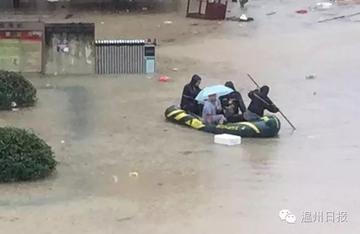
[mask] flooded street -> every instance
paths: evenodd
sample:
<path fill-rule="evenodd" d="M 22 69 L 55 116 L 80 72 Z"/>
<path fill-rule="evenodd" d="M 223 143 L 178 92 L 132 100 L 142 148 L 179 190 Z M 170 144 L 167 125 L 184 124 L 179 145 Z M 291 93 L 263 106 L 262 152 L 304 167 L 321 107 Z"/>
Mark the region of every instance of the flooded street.
<path fill-rule="evenodd" d="M 360 189 L 358 181 L 360 158 L 358 109 L 360 80 L 360 16 L 320 23 L 318 20 L 360 12 L 360 5 L 348 4 L 335 6 L 327 10 L 314 10 L 302 15 L 294 12 L 316 5 L 316 1 L 276 0 L 272 1 L 254 0 L 247 5 L 247 14 L 255 18 L 254 22 L 248 23 L 205 21 L 184 18 L 178 14 L 128 15 L 119 17 L 129 21 L 129 29 L 124 29 L 127 36 L 145 37 L 146 31 L 135 31 L 139 21 L 144 20 L 143 30 L 155 24 L 149 31 L 149 38 L 158 38 L 160 45 L 157 49 L 159 74 L 152 76 L 62 76 L 30 77 L 37 89 L 39 101 L 36 107 L 15 112 L 0 112 L 0 124 L 31 128 L 52 146 L 59 163 L 56 174 L 49 179 L 28 183 L 0 185 L 0 233 L 57 234 L 141 233 L 172 234 L 196 233 L 217 234 L 221 232 L 259 234 L 315 233 L 319 234 L 360 233 Z M 179 103 L 182 87 L 195 73 L 203 77 L 202 87 L 211 84 L 220 84 L 232 79 L 248 104 L 247 92 L 255 88 L 245 74 L 250 73 L 261 84 L 269 84 L 271 98 L 296 126 L 294 133 L 283 118 L 279 137 L 270 139 L 243 139 L 241 146 L 229 147 L 213 144 L 213 135 L 165 122 L 164 111 L 168 106 Z M 114 32 L 111 37 L 121 37 L 121 30 L 116 34 L 113 29 L 116 18 L 110 15 L 96 15 L 97 38 L 106 38 L 106 32 Z M 287 224 L 279 219 L 281 209 L 289 209 L 297 217 L 296 224 Z M 168 83 L 157 81 L 160 74 L 172 77 Z M 162 25 L 163 20 L 173 20 L 173 25 Z M 315 79 L 305 79 L 309 74 L 316 74 Z M 230 16 L 238 12 L 233 9 Z M 310 211 L 312 220 L 307 219 Z M 82 16 L 88 21 L 90 16 Z M 161 24 L 158 35 L 156 29 Z"/>

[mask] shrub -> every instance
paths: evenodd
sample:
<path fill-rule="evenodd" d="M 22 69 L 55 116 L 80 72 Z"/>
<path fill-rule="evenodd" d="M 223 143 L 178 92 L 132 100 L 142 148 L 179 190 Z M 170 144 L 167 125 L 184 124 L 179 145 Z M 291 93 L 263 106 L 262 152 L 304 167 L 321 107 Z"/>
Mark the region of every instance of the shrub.
<path fill-rule="evenodd" d="M 8 127 L 0 128 L 0 182 L 5 182 L 22 181 L 33 180 L 46 177 L 55 169 L 56 163 L 51 147 L 47 145 L 44 141 L 31 132 L 23 129 Z"/>
<path fill-rule="evenodd" d="M 12 108 L 15 102 L 17 107 L 24 107 L 33 106 L 36 101 L 36 90 L 32 84 L 27 80 L 19 73 L 0 70 L 0 110 L 8 110 Z"/>

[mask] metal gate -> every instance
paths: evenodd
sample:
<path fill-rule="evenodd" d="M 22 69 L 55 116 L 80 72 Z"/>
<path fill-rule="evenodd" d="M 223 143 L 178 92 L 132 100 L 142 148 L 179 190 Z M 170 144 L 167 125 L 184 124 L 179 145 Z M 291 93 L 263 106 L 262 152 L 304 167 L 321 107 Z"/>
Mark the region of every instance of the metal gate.
<path fill-rule="evenodd" d="M 145 40 L 95 40 L 96 52 L 96 56 L 95 60 L 96 62 L 95 69 L 97 74 L 110 74 L 133 73 L 145 73 L 146 62 L 145 55 Z"/>

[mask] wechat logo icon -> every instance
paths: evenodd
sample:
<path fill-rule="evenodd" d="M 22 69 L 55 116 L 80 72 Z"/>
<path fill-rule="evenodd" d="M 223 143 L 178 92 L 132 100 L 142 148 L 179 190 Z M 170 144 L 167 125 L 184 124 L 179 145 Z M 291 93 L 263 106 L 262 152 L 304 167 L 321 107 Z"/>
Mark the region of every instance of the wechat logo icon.
<path fill-rule="evenodd" d="M 286 209 L 282 209 L 281 211 L 280 209 L 279 216 L 282 221 L 287 223 L 288 224 L 295 224 L 296 222 L 296 217 L 290 210 Z"/>

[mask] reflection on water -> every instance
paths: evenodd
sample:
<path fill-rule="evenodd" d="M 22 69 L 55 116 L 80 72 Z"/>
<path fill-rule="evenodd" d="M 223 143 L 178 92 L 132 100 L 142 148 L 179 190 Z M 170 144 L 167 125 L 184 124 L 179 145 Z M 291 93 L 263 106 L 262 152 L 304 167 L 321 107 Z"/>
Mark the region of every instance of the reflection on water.
<path fill-rule="evenodd" d="M 72 86 L 68 87 L 61 88 L 67 94 L 68 98 L 68 107 L 67 109 L 69 113 L 69 123 L 74 139 L 80 140 L 88 136 L 92 132 L 92 128 L 90 124 L 90 116 L 92 105 L 91 97 L 88 90 L 84 87 L 78 86 Z"/>

